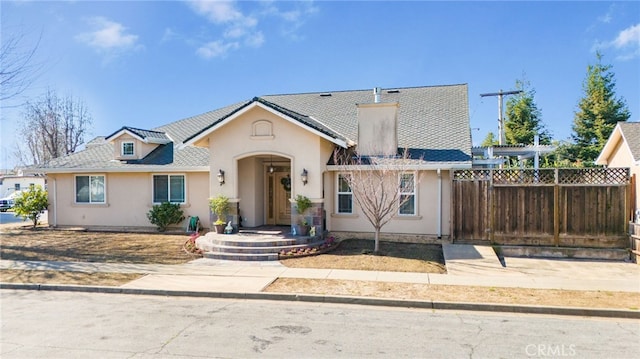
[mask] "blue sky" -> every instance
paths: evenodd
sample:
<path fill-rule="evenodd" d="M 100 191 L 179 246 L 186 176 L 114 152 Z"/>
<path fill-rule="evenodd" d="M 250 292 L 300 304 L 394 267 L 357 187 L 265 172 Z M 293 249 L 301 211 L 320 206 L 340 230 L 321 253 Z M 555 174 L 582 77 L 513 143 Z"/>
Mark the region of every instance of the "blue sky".
<path fill-rule="evenodd" d="M 632 114 L 631 120 L 640 121 L 640 2 L 531 2 L 331 1 L 251 1 L 229 2 L 197 1 L 46 1 L 1 1 L 2 37 L 25 34 L 24 46 L 35 45 L 41 36 L 35 60 L 43 66 L 34 83 L 22 96 L 4 102 L 1 117 L 2 138 L 0 168 L 13 167 L 14 136 L 10 136 L 21 120 L 19 102 L 39 96 L 49 87 L 64 95 L 70 94 L 85 101 L 94 119 L 90 137 L 110 134 L 124 125 L 148 129 L 261 95 L 273 94 L 468 83 L 469 87 L 469 110 L 474 144 L 479 144 L 489 131 L 497 132 L 498 105 L 496 97 L 479 97 L 483 93 L 512 90 L 516 80 L 525 78 L 536 92 L 535 101 L 542 113 L 542 120 L 556 140 L 568 139 L 574 114 L 580 98 L 588 64 L 595 62 L 596 48 L 604 54 L 604 62 L 613 65 L 617 95 L 625 99 Z"/>

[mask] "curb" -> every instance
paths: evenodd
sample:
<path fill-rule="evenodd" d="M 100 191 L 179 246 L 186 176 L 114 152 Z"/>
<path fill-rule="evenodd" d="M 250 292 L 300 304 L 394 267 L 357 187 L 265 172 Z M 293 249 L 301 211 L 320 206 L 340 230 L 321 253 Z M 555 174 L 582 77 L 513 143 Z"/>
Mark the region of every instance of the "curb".
<path fill-rule="evenodd" d="M 104 286 L 57 285 L 43 284 L 0 283 L 0 289 L 79 292 L 94 293 L 140 295 L 233 299 L 239 299 L 292 301 L 318 303 L 345 304 L 358 305 L 447 310 L 484 311 L 491 312 L 558 315 L 635 319 L 640 319 L 640 311 L 620 309 L 596 308 L 564 307 L 499 304 L 460 302 L 448 302 L 424 300 L 411 300 L 364 297 L 335 296 L 302 294 L 257 292 L 253 293 L 227 292 L 208 292 L 169 290 L 127 288 Z"/>

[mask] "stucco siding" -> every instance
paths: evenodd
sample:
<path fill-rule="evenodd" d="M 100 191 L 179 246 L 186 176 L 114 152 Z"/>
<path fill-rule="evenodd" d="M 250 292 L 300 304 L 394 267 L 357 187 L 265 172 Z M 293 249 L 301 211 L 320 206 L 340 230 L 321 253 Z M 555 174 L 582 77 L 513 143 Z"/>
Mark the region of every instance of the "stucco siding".
<path fill-rule="evenodd" d="M 312 199 L 322 198 L 322 173 L 326 166 L 327 158 L 326 140 L 270 112 L 260 108 L 255 108 L 212 132 L 209 136 L 208 140 L 210 152 L 211 180 L 212 195 L 223 194 L 230 198 L 239 198 L 244 201 L 241 195 L 239 176 L 240 164 L 239 160 L 253 156 L 271 154 L 289 159 L 291 163 L 292 196 L 299 194 L 304 195 Z M 272 136 L 252 136 L 253 124 L 257 121 L 268 121 L 272 127 Z M 218 185 L 215 175 L 220 168 L 225 172 L 225 183 L 222 187 Z M 300 177 L 303 169 L 307 169 L 309 181 L 307 185 L 303 184 Z M 248 207 L 241 203 L 242 208 Z"/>
<path fill-rule="evenodd" d="M 620 140 L 616 145 L 610 156 L 607 160 L 608 160 L 608 167 L 630 167 L 632 177 L 635 173 L 636 185 L 635 189 L 636 197 L 634 205 L 635 205 L 635 209 L 640 209 L 640 166 L 635 164 L 633 156 L 626 142 Z"/>
<path fill-rule="evenodd" d="M 451 209 L 450 205 L 451 185 L 448 171 L 442 171 L 440 183 L 436 171 L 420 171 L 420 180 L 417 191 L 417 201 L 416 216 L 405 216 L 397 215 L 381 229 L 383 233 L 415 234 L 435 237 L 439 235 L 448 236 L 450 231 L 449 221 Z M 327 215 L 327 226 L 330 231 L 365 232 L 373 232 L 372 226 L 354 200 L 354 214 L 337 214 L 336 203 L 336 172 L 329 172 L 325 177 L 325 192 L 327 196 L 325 200 L 325 208 Z M 442 187 L 441 202 L 438 201 L 438 194 L 439 182 Z M 441 225 L 439 229 L 438 225 L 438 214 L 440 210 Z"/>
<path fill-rule="evenodd" d="M 242 219 L 242 226 L 247 227 L 253 227 L 265 224 L 263 199 L 265 195 L 264 192 L 264 168 L 262 162 L 258 160 L 254 157 L 238 160 L 238 171 L 242 174 L 239 180 L 239 195 L 240 201 L 239 206 Z"/>
<path fill-rule="evenodd" d="M 127 134 L 123 134 L 114 140 L 114 158 L 123 159 L 129 158 L 140 159 L 145 157 L 155 149 L 159 145 L 155 144 L 150 144 L 144 143 L 140 141 L 132 136 Z M 126 142 L 134 142 L 134 156 L 123 156 L 121 152 L 122 150 L 122 144 Z"/>
<path fill-rule="evenodd" d="M 106 186 L 106 204 L 83 204 L 75 203 L 75 176 L 71 174 L 50 174 L 49 199 L 50 203 L 49 224 L 59 226 L 72 226 L 89 227 L 93 226 L 120 227 L 154 227 L 145 216 L 152 207 L 152 173 L 98 173 L 92 175 L 104 175 Z M 184 173 L 186 186 L 186 202 L 182 207 L 186 217 L 191 216 L 198 216 L 205 227 L 209 227 L 208 192 L 209 175 L 203 171 L 193 173 Z"/>

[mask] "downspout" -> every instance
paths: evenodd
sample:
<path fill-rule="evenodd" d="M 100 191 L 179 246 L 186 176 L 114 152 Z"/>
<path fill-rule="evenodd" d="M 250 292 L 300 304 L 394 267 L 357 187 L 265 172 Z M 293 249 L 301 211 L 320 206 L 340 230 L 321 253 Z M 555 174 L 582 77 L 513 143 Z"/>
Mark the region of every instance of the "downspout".
<path fill-rule="evenodd" d="M 437 201 L 438 205 L 437 216 L 437 237 L 438 239 L 442 239 L 442 176 L 441 169 L 439 168 L 437 169 L 438 185 L 438 197 Z"/>
<path fill-rule="evenodd" d="M 57 182 L 55 178 L 53 180 L 53 226 L 56 227 L 57 227 Z"/>

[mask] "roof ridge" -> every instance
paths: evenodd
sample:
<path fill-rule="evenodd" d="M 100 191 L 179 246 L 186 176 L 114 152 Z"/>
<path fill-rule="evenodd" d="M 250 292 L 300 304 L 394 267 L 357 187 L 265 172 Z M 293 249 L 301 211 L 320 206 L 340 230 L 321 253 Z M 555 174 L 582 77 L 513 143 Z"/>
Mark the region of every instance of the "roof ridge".
<path fill-rule="evenodd" d="M 293 93 L 267 94 L 259 97 L 278 96 L 283 96 L 306 95 L 316 94 L 331 93 L 338 93 L 357 92 L 372 91 L 373 87 L 365 89 L 341 90 L 316 91 Z M 430 88 L 443 87 L 464 86 L 469 84 L 467 83 L 460 83 L 456 84 L 429 85 L 425 86 L 416 86 L 394 87 L 381 87 L 382 90 L 396 90 L 419 89 Z"/>

